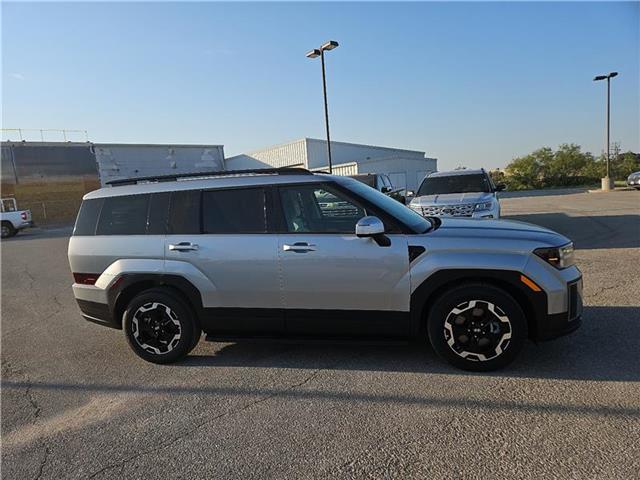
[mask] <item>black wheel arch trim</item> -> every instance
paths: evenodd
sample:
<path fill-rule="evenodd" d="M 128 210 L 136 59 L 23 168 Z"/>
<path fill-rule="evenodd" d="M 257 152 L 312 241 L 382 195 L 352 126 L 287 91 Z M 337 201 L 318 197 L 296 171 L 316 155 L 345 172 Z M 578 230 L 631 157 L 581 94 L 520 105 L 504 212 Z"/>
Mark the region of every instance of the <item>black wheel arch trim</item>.
<path fill-rule="evenodd" d="M 114 282 L 111 288 L 107 291 L 108 307 L 115 324 L 122 325 L 122 317 L 129 302 L 139 293 L 150 288 L 161 287 L 167 287 L 175 291 L 187 301 L 189 307 L 194 310 L 196 321 L 201 317 L 203 310 L 203 305 L 202 298 L 198 289 L 187 279 L 181 275 L 173 274 L 133 273 L 120 275 Z"/>
<path fill-rule="evenodd" d="M 444 269 L 434 273 L 422 282 L 413 292 L 410 299 L 411 321 L 411 332 L 412 336 L 420 335 L 425 325 L 425 321 L 429 310 L 435 299 L 447 290 L 462 283 L 481 282 L 490 283 L 505 290 L 514 297 L 521 306 L 526 316 L 529 329 L 529 336 L 536 339 L 539 335 L 539 331 L 547 316 L 547 296 L 544 291 L 534 292 L 524 285 L 520 280 L 521 272 L 509 270 L 479 269 Z"/>

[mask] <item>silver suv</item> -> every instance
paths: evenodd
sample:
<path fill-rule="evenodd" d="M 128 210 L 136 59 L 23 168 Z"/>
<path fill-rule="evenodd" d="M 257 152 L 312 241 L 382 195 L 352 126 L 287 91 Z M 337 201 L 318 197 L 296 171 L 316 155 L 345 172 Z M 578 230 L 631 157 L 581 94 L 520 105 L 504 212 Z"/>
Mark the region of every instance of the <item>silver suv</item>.
<path fill-rule="evenodd" d="M 424 218 L 387 196 L 355 180 L 292 168 L 124 180 L 85 195 L 67 251 L 74 278 L 73 290 L 83 316 L 90 321 L 123 330 L 135 354 L 154 363 L 169 363 L 184 357 L 196 346 L 204 330 L 208 341 L 235 341 L 243 337 L 270 339 L 280 336 L 298 340 L 322 337 L 326 339 L 428 339 L 437 353 L 457 367 L 472 370 L 491 370 L 508 364 L 516 355 L 527 338 L 549 339 L 575 330 L 580 325 L 582 279 L 573 261 L 573 244 L 566 238 L 542 227 L 511 221 Z"/>
<path fill-rule="evenodd" d="M 504 190 L 505 186 L 501 184 L 495 185 L 490 176 L 484 169 L 474 170 L 463 169 L 447 172 L 438 172 L 430 174 L 424 178 L 416 194 L 408 206 L 423 216 L 444 216 L 467 217 L 477 219 L 496 219 L 500 217 L 500 204 L 496 192 Z"/>

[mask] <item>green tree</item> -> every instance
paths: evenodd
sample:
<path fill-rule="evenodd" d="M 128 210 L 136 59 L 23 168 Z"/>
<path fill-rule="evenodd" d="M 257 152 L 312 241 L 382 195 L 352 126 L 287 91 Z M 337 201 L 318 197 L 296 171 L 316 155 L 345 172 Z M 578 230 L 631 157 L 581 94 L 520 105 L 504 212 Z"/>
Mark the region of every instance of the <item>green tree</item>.
<path fill-rule="evenodd" d="M 575 144 L 562 144 L 554 154 L 552 159 L 545 173 L 545 184 L 556 186 L 565 186 L 578 184 L 584 181 L 582 176 L 588 160 L 586 155 L 581 151 L 581 147 Z"/>
<path fill-rule="evenodd" d="M 635 172 L 640 171 L 640 155 L 630 151 L 629 151 L 617 156 L 615 161 L 614 172 L 614 179 L 625 180 L 631 173 Z"/>
<path fill-rule="evenodd" d="M 505 182 L 510 190 L 518 190 L 544 187 L 545 172 L 548 168 L 553 158 L 553 150 L 547 147 L 544 147 L 533 152 L 527 156 L 514 158 L 506 168 Z"/>

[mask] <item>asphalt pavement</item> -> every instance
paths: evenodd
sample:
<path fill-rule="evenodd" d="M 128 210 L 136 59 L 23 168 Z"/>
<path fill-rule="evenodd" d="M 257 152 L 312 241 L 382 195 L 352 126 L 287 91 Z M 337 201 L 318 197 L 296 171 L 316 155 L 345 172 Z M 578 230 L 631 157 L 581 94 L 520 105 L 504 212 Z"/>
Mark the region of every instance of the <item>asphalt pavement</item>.
<path fill-rule="evenodd" d="M 575 240 L 585 284 L 584 325 L 570 336 L 537 345 L 529 342 L 516 362 L 501 372 L 473 374 L 456 370 L 439 360 L 427 345 L 406 346 L 231 344 L 201 342 L 191 356 L 177 365 L 161 366 L 140 361 L 129 349 L 121 332 L 87 323 L 80 316 L 70 288 L 72 281 L 66 258 L 69 229 L 27 231 L 2 243 L 2 392 L 2 476 L 7 479 L 66 478 L 518 478 L 639 478 L 640 466 L 640 191 L 572 193 L 503 199 L 503 216 L 551 227 Z"/>

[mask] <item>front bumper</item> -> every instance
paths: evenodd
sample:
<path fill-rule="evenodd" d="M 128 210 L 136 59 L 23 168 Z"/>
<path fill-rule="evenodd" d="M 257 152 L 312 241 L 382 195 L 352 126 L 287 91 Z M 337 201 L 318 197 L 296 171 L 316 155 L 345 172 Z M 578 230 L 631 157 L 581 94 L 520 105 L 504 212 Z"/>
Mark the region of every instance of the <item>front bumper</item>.
<path fill-rule="evenodd" d="M 582 282 L 582 275 L 580 277 L 567 283 L 566 289 L 567 299 L 567 311 L 562 313 L 548 314 L 542 316 L 538 321 L 535 339 L 540 341 L 549 340 L 571 333 L 581 326 L 583 305 L 582 294 L 583 283 Z"/>
<path fill-rule="evenodd" d="M 640 177 L 636 178 L 630 179 L 627 179 L 627 185 L 629 186 L 636 187 L 640 186 Z"/>

